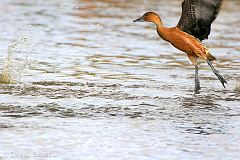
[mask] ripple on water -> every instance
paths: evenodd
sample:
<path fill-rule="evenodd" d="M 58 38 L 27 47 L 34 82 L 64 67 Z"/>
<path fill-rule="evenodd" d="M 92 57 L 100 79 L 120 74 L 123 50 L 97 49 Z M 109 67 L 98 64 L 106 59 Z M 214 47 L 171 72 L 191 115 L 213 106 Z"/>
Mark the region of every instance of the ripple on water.
<path fill-rule="evenodd" d="M 222 112 L 227 115 L 236 115 L 237 111 L 230 108 L 228 104 L 237 105 L 239 101 L 239 93 L 226 91 L 221 95 L 217 94 L 219 91 L 209 91 L 213 94 L 206 93 L 201 95 L 192 95 L 183 97 L 181 96 L 170 97 L 162 95 L 163 96 L 154 96 L 153 92 L 155 89 L 159 93 L 164 93 L 164 90 L 174 89 L 174 86 L 169 86 L 165 85 L 161 86 L 150 85 L 140 84 L 128 84 L 130 85 L 123 84 L 95 83 L 65 82 L 43 81 L 41 82 L 35 82 L 31 84 L 5 85 L 1 85 L 1 93 L 3 94 L 10 95 L 21 98 L 27 97 L 26 100 L 32 99 L 36 101 L 35 105 L 31 104 L 27 105 L 23 103 L 19 103 L 15 105 L 5 103 L 1 104 L 1 109 L 2 116 L 19 118 L 23 117 L 42 116 L 67 117 L 86 117 L 90 118 L 97 117 L 123 117 L 136 118 L 157 119 L 161 118 L 170 119 L 180 118 L 182 120 L 193 116 L 192 113 L 201 111 L 214 112 L 218 113 Z M 53 99 L 53 102 L 45 103 L 41 103 L 41 98 Z M 68 104 L 68 108 L 64 103 L 67 99 L 72 102 Z M 151 92 L 145 92 L 145 94 L 141 94 L 141 90 L 147 91 L 149 88 Z M 222 106 L 221 101 L 225 102 L 225 107 Z M 179 111 L 179 109 L 186 110 L 186 111 Z M 35 100 L 39 97 L 39 102 Z"/>
<path fill-rule="evenodd" d="M 179 18 L 181 10 L 180 1 L 147 1 L 143 0 L 119 1 L 100 0 L 96 2 L 91 0 L 67 1 L 48 0 L 44 5 L 41 1 L 25 2 L 16 2 L 16 0 L 1 1 L 0 19 L 1 43 L 1 62 L 10 62 L 11 58 L 7 54 L 12 53 L 12 64 L 23 66 L 17 69 L 9 67 L 5 63 L 5 71 L 21 72 L 21 81 L 8 85 L 11 74 L 0 74 L 0 130 L 1 134 L 0 143 L 0 159 L 10 159 L 8 153 L 14 151 L 21 153 L 29 152 L 34 153 L 47 151 L 54 154 L 58 159 L 72 159 L 73 155 L 85 159 L 119 159 L 180 159 L 221 159 L 239 159 L 239 108 L 240 104 L 239 73 L 240 63 L 239 50 L 239 18 L 239 1 L 233 0 L 225 1 L 219 16 L 213 24 L 209 40 L 203 42 L 218 60 L 213 63 L 228 81 L 227 89 L 223 89 L 219 82 L 205 62 L 199 61 L 199 75 L 202 89 L 200 94 L 193 96 L 194 82 L 194 68 L 190 63 L 185 54 L 174 49 L 165 42 L 159 39 L 154 30 L 154 25 L 143 23 L 136 24 L 131 21 L 141 15 L 143 11 L 150 10 L 158 12 L 162 16 L 165 26 L 174 26 Z M 30 47 L 21 42 L 14 46 L 10 44 L 15 43 L 16 37 L 32 37 Z M 5 47 L 9 45 L 10 53 Z M 26 69 L 26 73 L 21 71 Z"/>

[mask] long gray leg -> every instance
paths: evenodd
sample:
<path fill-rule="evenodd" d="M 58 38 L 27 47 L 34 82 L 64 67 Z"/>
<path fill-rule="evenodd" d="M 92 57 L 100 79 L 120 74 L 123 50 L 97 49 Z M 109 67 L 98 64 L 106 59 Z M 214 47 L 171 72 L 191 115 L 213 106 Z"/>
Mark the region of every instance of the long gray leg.
<path fill-rule="evenodd" d="M 225 86 L 225 82 L 227 85 L 227 82 L 218 72 L 214 67 L 210 61 L 208 59 L 207 61 L 208 65 L 209 65 L 214 73 L 218 78 L 222 84 L 224 88 L 226 88 Z"/>
<path fill-rule="evenodd" d="M 200 88 L 201 90 L 200 86 L 200 82 L 198 76 L 198 67 L 199 66 L 195 65 L 195 94 L 199 93 Z"/>

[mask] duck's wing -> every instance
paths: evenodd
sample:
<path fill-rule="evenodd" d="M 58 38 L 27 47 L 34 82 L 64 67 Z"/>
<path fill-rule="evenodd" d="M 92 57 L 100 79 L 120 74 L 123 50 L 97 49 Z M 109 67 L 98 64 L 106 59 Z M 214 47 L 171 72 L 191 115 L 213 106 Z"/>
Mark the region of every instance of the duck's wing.
<path fill-rule="evenodd" d="M 223 0 L 184 0 L 182 3 L 182 14 L 177 26 L 179 29 L 192 35 L 202 41 L 202 40 L 207 39 L 209 34 L 210 34 L 211 26 L 212 23 L 215 19 L 216 18 L 221 6 Z"/>

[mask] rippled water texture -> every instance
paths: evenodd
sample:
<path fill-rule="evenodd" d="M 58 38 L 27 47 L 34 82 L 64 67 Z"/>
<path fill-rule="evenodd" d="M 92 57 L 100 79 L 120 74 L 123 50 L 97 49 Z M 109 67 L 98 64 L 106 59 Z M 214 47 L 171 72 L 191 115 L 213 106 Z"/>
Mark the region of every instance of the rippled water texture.
<path fill-rule="evenodd" d="M 228 82 L 227 89 L 223 88 L 206 63 L 201 62 L 199 75 L 202 88 L 200 95 L 193 96 L 194 82 L 194 68 L 185 54 L 175 49 L 167 43 L 160 39 L 154 30 L 154 25 L 147 23 L 132 23 L 132 20 L 137 18 L 147 11 L 155 11 L 160 14 L 165 25 L 170 26 L 176 25 L 181 13 L 181 0 L 154 0 L 150 1 L 140 0 L 127 1 L 123 0 L 103 0 L 93 1 L 89 0 L 69 1 L 50 0 L 44 1 L 38 0 L 1 0 L 0 5 L 0 73 L 0 159 L 77 159 L 86 160 L 131 159 L 152 160 L 167 159 L 171 160 L 188 159 L 201 160 L 205 159 L 218 160 L 236 160 L 240 159 L 240 33 L 240 0 L 229 0 L 225 2 L 219 16 L 212 26 L 211 36 L 204 43 L 218 60 L 213 63 Z"/>

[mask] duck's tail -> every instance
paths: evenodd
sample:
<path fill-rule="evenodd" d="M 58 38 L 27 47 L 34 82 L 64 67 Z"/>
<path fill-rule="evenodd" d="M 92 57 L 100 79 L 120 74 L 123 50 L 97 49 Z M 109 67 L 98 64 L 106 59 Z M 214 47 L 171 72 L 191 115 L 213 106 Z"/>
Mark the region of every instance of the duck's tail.
<path fill-rule="evenodd" d="M 206 55 L 208 60 L 212 61 L 215 60 L 216 60 L 216 58 L 208 52 Z"/>
<path fill-rule="evenodd" d="M 205 54 L 207 59 L 210 61 L 216 60 L 216 58 L 212 55 L 211 54 L 207 48 L 201 43 L 200 44 L 203 48 L 203 50 Z"/>

